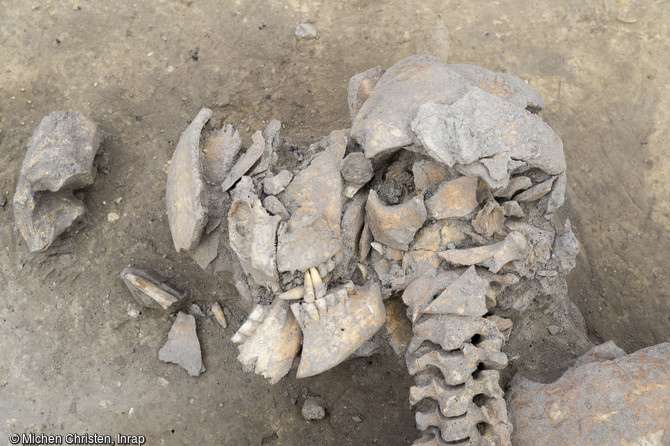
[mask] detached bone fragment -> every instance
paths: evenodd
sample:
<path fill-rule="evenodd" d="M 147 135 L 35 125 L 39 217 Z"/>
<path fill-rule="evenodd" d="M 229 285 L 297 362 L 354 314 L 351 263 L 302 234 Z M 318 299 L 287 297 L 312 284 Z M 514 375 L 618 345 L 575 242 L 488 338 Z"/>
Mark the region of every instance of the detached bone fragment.
<path fill-rule="evenodd" d="M 137 302 L 145 307 L 166 310 L 175 308 L 181 300 L 186 297 L 186 293 L 178 290 L 174 288 L 153 274 L 133 267 L 127 267 L 122 270 L 120 276 Z"/>
<path fill-rule="evenodd" d="M 217 263 L 234 274 L 237 289 L 254 308 L 232 339 L 239 347 L 242 366 L 276 383 L 289 372 L 301 349 L 297 377 L 308 377 L 335 367 L 352 355 L 366 354 L 384 338 L 405 362 L 416 383 L 409 393 L 421 436 L 416 445 L 470 444 L 475 445 L 510 445 L 513 429 L 498 378 L 509 362 L 502 346 L 515 332 L 513 320 L 540 292 L 564 313 L 569 314 L 565 276 L 574 267 L 579 245 L 568 222 L 556 225 L 555 211 L 564 203 L 566 176 L 562 141 L 536 113 L 544 107 L 541 95 L 525 82 L 512 76 L 465 64 L 447 65 L 430 56 L 415 54 L 386 69 L 376 67 L 352 77 L 348 87 L 352 129 L 337 130 L 309 147 L 299 147 L 280 134 L 278 120 L 253 135 L 251 147 L 244 149 L 230 124 L 208 138 L 201 122 L 212 114 L 204 108 L 185 132 L 171 162 L 166 206 L 176 249 L 191 252 L 216 231 L 222 234 Z M 227 155 L 208 156 L 213 145 Z"/>
<path fill-rule="evenodd" d="M 195 317 L 191 315 L 179 312 L 168 334 L 168 338 L 165 344 L 159 351 L 159 357 L 160 361 L 175 363 L 183 368 L 192 376 L 197 376 L 205 371 L 202 361 L 200 345 L 196 332 L 196 324 Z"/>
<path fill-rule="evenodd" d="M 28 143 L 28 149 L 22 165 L 13 204 L 16 223 L 31 252 L 44 251 L 62 234 L 82 219 L 86 211 L 83 201 L 73 193 L 78 190 L 93 184 L 95 177 L 93 162 L 103 137 L 96 123 L 77 112 L 67 111 L 56 111 L 45 117 L 34 132 Z"/>

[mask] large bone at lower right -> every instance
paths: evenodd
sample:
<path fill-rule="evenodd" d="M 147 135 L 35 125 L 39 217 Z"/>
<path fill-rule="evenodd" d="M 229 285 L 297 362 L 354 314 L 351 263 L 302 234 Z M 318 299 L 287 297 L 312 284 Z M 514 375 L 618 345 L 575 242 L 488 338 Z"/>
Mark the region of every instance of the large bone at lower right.
<path fill-rule="evenodd" d="M 514 231 L 509 233 L 503 241 L 493 244 L 474 248 L 450 250 L 443 251 L 437 254 L 443 259 L 450 263 L 458 265 L 481 265 L 487 267 L 491 272 L 498 273 L 503 266 L 512 261 L 524 259 L 528 255 L 529 249 L 529 244 L 524 235 L 517 231 Z"/>
<path fill-rule="evenodd" d="M 385 321 L 386 317 L 379 284 L 370 280 L 364 287 L 357 287 L 354 295 L 337 301 L 325 313 L 320 316 L 318 321 L 306 320 L 303 329 L 304 340 L 300 364 L 297 373 L 298 378 L 309 377 L 326 371 L 342 362 L 379 330 Z"/>

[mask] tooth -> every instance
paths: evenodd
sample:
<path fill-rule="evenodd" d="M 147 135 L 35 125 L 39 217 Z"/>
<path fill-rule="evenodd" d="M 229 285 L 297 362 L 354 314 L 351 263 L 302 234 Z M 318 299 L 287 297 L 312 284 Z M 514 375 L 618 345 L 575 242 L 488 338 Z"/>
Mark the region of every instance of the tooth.
<path fill-rule="evenodd" d="M 328 276 L 326 275 L 330 272 L 328 269 L 326 261 L 317 267 L 317 270 L 319 274 L 322 278 Z"/>
<path fill-rule="evenodd" d="M 326 288 L 322 281 L 321 277 L 318 272 L 316 268 L 312 267 L 309 271 L 315 292 L 315 299 L 319 299 L 326 295 Z"/>
<path fill-rule="evenodd" d="M 293 300 L 300 299 L 302 298 L 304 293 L 303 294 L 304 289 L 302 286 L 298 286 L 289 290 L 278 295 L 278 298 L 285 300 Z"/>
<path fill-rule="evenodd" d="M 249 315 L 249 319 L 256 322 L 260 323 L 263 321 L 264 317 L 263 306 L 261 305 L 257 305 L 254 309 Z"/>
<path fill-rule="evenodd" d="M 315 322 L 319 320 L 320 318 L 318 311 L 314 303 L 303 303 L 303 308 L 310 318 Z"/>
<path fill-rule="evenodd" d="M 352 281 L 348 281 L 342 285 L 342 288 L 348 292 L 346 293 L 350 296 L 355 294 L 355 286 Z"/>
<path fill-rule="evenodd" d="M 326 313 L 328 308 L 325 296 L 324 298 L 318 298 L 315 300 L 315 304 L 320 314 Z"/>
<path fill-rule="evenodd" d="M 236 344 L 240 345 L 244 343 L 246 338 L 240 333 L 238 332 L 236 333 L 235 333 L 231 339 L 232 342 Z"/>
<path fill-rule="evenodd" d="M 255 325 L 253 321 L 251 320 L 247 320 L 240 328 L 237 333 L 240 333 L 247 337 L 251 336 L 253 333 L 255 329 Z"/>
<path fill-rule="evenodd" d="M 300 303 L 296 302 L 290 305 L 290 307 L 300 327 L 302 328 L 304 327 L 305 317 L 305 312 Z"/>
<path fill-rule="evenodd" d="M 218 302 L 214 302 L 214 303 L 211 308 L 211 310 L 219 324 L 225 329 L 228 325 L 226 320 L 225 315 L 221 307 Z"/>
<path fill-rule="evenodd" d="M 360 264 L 359 262 L 357 266 L 362 276 L 363 280 L 367 280 L 367 273 L 368 275 L 367 267 L 361 263 Z"/>
<path fill-rule="evenodd" d="M 304 293 L 303 298 L 305 302 L 310 303 L 314 303 L 314 289 L 311 277 L 309 270 L 305 272 L 304 279 Z"/>

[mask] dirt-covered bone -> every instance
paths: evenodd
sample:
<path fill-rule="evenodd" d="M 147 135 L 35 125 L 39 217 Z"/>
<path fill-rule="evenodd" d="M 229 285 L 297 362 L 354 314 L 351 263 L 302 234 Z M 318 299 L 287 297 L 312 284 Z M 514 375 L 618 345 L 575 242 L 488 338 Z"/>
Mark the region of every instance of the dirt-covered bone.
<path fill-rule="evenodd" d="M 341 293 L 331 293 L 325 296 L 327 307 L 319 310 L 319 320 L 313 320 L 300 315 L 303 320 L 303 350 L 299 367 L 297 373 L 297 377 L 308 377 L 320 373 L 333 367 L 349 357 L 353 352 L 378 331 L 385 321 L 385 312 L 378 283 L 370 281 L 363 287 L 357 287 L 350 297 L 346 289 Z"/>
<path fill-rule="evenodd" d="M 137 302 L 145 307 L 167 310 L 176 307 L 178 303 L 186 297 L 186 293 L 176 289 L 154 274 L 132 267 L 126 267 L 121 271 L 120 276 Z"/>
<path fill-rule="evenodd" d="M 342 178 L 340 174 L 340 167 L 347 145 L 347 133 L 343 131 L 334 131 L 324 142 L 325 147 L 324 151 L 316 155 L 308 167 L 297 174 L 278 197 L 291 215 L 286 225 L 280 229 L 277 242 L 277 250 L 278 268 L 280 272 L 305 271 L 311 266 L 318 265 L 334 256 L 340 250 L 340 227 L 342 203 Z"/>
<path fill-rule="evenodd" d="M 73 194 L 74 191 L 93 184 L 95 173 L 93 162 L 102 140 L 102 134 L 96 123 L 77 112 L 67 111 L 56 111 L 43 118 L 28 142 L 28 149 L 22 165 L 13 202 L 15 221 L 31 252 L 46 250 L 58 237 L 83 218 L 86 210 L 83 202 Z"/>
<path fill-rule="evenodd" d="M 174 245 L 177 251 L 187 251 L 195 248 L 199 242 L 205 227 L 207 220 L 206 208 L 203 202 L 204 188 L 202 177 L 202 164 L 200 158 L 200 134 L 204 126 L 211 116 L 211 110 L 203 108 L 182 134 L 173 155 L 168 173 L 166 193 L 167 216 Z"/>

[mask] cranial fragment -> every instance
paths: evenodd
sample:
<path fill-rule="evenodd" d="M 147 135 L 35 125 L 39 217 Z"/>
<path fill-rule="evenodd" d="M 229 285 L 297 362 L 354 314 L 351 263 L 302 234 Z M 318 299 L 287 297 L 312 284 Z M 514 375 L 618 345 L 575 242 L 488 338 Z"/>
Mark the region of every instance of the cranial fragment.
<path fill-rule="evenodd" d="M 247 198 L 239 199 L 233 202 L 228 213 L 228 229 L 231 248 L 237 255 L 246 274 L 250 275 L 257 284 L 273 289 L 279 289 L 275 243 L 277 230 L 281 217 L 268 215 L 258 196 L 252 195 Z"/>
<path fill-rule="evenodd" d="M 325 141 L 325 150 L 315 157 L 307 168 L 296 175 L 279 197 L 291 216 L 287 224 L 279 233 L 277 245 L 278 268 L 280 272 L 300 270 L 304 271 L 310 267 L 328 260 L 340 250 L 340 225 L 342 201 L 341 195 L 342 187 L 342 179 L 340 173 L 340 165 L 344 155 L 347 143 L 346 133 L 342 131 L 335 131 Z"/>
<path fill-rule="evenodd" d="M 477 198 L 478 179 L 474 177 L 459 177 L 459 178 L 443 183 L 426 202 L 426 207 L 431 218 L 438 219 L 444 219 L 452 217 L 464 217 L 476 210 L 479 205 Z"/>
<path fill-rule="evenodd" d="M 199 242 L 206 223 L 207 216 L 205 207 L 203 203 L 204 188 L 202 177 L 200 154 L 200 136 L 202 129 L 211 116 L 211 110 L 203 108 L 189 126 L 182 134 L 175 150 L 168 173 L 166 193 L 167 214 L 174 245 L 177 251 L 194 249 Z"/>
<path fill-rule="evenodd" d="M 77 112 L 65 111 L 56 111 L 45 117 L 30 138 L 26 155 L 23 161 L 13 202 L 15 221 L 31 252 L 46 250 L 56 239 L 84 216 L 86 210 L 83 202 L 73 194 L 74 191 L 93 184 L 95 173 L 93 162 L 103 137 L 96 123 Z"/>

